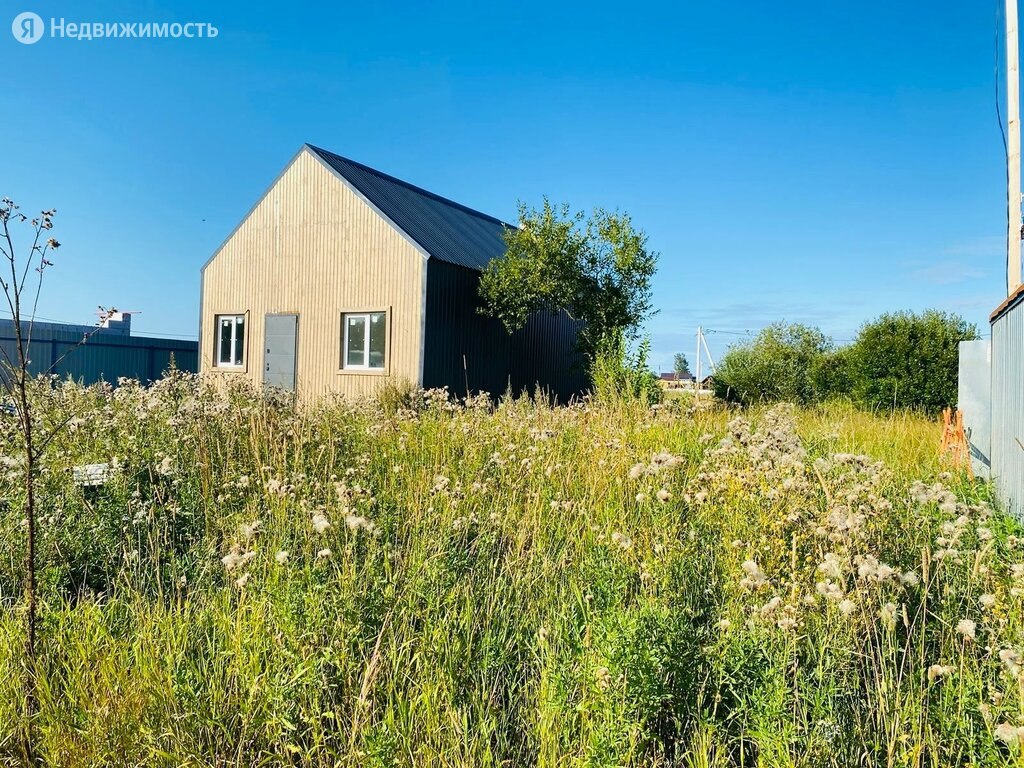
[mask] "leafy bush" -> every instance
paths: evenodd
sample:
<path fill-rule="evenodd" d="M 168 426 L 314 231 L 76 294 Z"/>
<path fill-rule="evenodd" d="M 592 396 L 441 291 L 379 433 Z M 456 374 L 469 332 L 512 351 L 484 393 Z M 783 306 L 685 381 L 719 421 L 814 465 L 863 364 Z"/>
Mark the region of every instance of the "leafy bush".
<path fill-rule="evenodd" d="M 822 399 L 823 388 L 816 379 L 824 359 L 832 350 L 832 343 L 819 329 L 799 324 L 776 323 L 762 330 L 751 343 L 733 347 L 724 356 L 713 378 L 715 394 L 726 400 L 743 403 L 788 401 L 800 404 L 808 404 Z"/>
<path fill-rule="evenodd" d="M 855 399 L 863 405 L 874 408 L 914 408 L 934 413 L 957 402 L 958 346 L 960 341 L 978 339 L 977 327 L 957 315 L 929 310 L 919 314 L 904 312 L 886 314 L 862 327 L 848 354 L 849 374 Z"/>
<path fill-rule="evenodd" d="M 715 392 L 720 398 L 745 404 L 786 401 L 804 405 L 845 397 L 866 408 L 909 408 L 934 413 L 957 402 L 958 342 L 978 338 L 976 327 L 955 314 L 929 310 L 919 314 L 905 312 L 886 314 L 863 326 L 853 344 L 837 349 L 819 329 L 797 324 L 774 324 L 764 329 L 752 342 L 733 346 L 723 358 L 714 378 Z"/>
<path fill-rule="evenodd" d="M 661 401 L 663 393 L 657 377 L 650 369 L 648 362 L 650 347 L 650 339 L 644 339 L 638 346 L 636 352 L 630 352 L 624 332 L 611 332 L 599 341 L 590 372 L 594 396 L 602 402 L 637 401 L 650 405 Z"/>

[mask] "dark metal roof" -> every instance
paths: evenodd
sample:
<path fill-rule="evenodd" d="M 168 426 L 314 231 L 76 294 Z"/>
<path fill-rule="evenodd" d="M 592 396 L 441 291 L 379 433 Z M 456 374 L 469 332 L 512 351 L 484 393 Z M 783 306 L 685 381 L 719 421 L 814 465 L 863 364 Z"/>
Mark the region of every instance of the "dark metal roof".
<path fill-rule="evenodd" d="M 489 261 L 505 252 L 503 233 L 509 225 L 497 219 L 356 162 L 308 144 L 310 150 L 353 186 L 398 227 L 433 258 L 478 271 L 484 269 Z"/>

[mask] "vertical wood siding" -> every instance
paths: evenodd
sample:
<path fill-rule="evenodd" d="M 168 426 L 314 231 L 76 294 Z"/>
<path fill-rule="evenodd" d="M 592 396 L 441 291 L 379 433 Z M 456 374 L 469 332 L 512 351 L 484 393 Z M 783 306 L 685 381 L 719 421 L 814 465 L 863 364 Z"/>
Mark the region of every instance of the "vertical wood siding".
<path fill-rule="evenodd" d="M 269 313 L 298 313 L 296 390 L 304 399 L 333 392 L 354 396 L 370 394 L 389 377 L 420 383 L 425 260 L 422 253 L 308 150 L 302 151 L 203 270 L 199 369 L 206 374 L 248 377 L 254 384 L 262 384 L 264 363 L 264 316 Z M 386 372 L 341 373 L 341 312 L 383 310 L 390 312 L 388 358 Z M 247 323 L 245 365 L 239 372 L 214 367 L 215 315 L 245 313 Z"/>

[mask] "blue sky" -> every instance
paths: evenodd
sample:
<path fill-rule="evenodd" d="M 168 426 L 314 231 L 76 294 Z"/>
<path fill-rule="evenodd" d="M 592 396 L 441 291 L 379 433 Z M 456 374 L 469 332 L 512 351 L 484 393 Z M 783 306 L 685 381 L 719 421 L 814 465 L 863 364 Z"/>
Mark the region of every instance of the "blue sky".
<path fill-rule="evenodd" d="M 935 307 L 959 312 L 982 327 L 1004 293 L 1005 169 L 995 107 L 995 3 L 802 2 L 548 3 L 333 3 L 312 9 L 271 3 L 19 2 L 4 7 L 72 21 L 210 22 L 221 31 L 215 40 L 44 40 L 20 45 L 0 22 L 0 62 L 4 63 L 2 191 L 29 209 L 58 208 L 56 235 L 64 243 L 44 289 L 40 316 L 87 323 L 98 304 L 143 311 L 132 323 L 137 332 L 196 336 L 200 267 L 304 141 L 318 144 L 502 218 L 514 218 L 517 200 L 538 204 L 543 194 L 585 210 L 597 205 L 628 211 L 662 256 L 654 294 L 659 313 L 648 325 L 656 366 L 668 369 L 674 351 L 693 352 L 695 326 L 703 323 L 716 356 L 741 333 L 780 319 L 816 324 L 840 341 L 851 338 L 862 321 L 889 310 Z"/>

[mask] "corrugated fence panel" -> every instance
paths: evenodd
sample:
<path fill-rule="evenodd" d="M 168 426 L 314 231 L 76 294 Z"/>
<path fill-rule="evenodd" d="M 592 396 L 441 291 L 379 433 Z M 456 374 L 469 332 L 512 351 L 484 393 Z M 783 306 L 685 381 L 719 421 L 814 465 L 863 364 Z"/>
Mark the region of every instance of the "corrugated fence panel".
<path fill-rule="evenodd" d="M 1019 302 L 996 317 L 992 323 L 992 472 L 999 496 L 1018 517 L 1024 509 L 1024 303 Z"/>
<path fill-rule="evenodd" d="M 34 328 L 29 349 L 30 370 L 34 375 L 53 373 L 62 378 L 70 377 L 88 384 L 103 380 L 114 383 L 119 378 L 135 378 L 147 383 L 160 378 L 168 368 L 173 355 L 177 369 L 187 372 L 197 373 L 198 343 L 193 341 L 130 336 L 114 333 L 95 332 L 82 344 L 83 334 L 77 330 L 63 330 L 51 326 Z M 16 362 L 16 346 L 13 323 L 0 320 L 0 360 Z"/>

